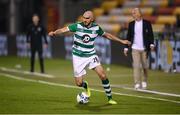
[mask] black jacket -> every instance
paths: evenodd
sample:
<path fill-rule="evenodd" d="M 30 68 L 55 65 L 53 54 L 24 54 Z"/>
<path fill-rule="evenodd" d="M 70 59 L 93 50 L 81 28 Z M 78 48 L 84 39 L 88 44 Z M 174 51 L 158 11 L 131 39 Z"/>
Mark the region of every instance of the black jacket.
<path fill-rule="evenodd" d="M 44 41 L 47 45 L 48 42 L 47 41 L 45 28 L 43 26 L 39 25 L 35 26 L 34 24 L 30 24 L 28 27 L 27 32 L 27 43 L 30 43 L 31 45 L 31 49 L 35 49 L 33 48 L 38 49 L 42 50 L 40 49 L 42 49 L 43 39 L 44 37 Z"/>
<path fill-rule="evenodd" d="M 143 25 L 142 23 L 143 27 L 143 43 L 146 51 L 150 51 L 150 44 L 154 44 L 154 37 L 151 24 L 149 21 L 143 19 Z M 129 23 L 128 29 L 127 40 L 129 40 L 131 43 L 132 46 L 134 39 L 134 35 L 135 21 L 133 21 Z M 126 47 L 127 48 L 128 48 L 127 44 Z"/>

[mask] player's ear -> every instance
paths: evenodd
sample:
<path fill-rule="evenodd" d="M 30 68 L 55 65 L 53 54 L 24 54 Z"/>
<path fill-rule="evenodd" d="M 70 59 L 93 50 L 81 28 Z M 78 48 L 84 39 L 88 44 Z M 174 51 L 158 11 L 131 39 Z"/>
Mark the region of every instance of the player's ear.
<path fill-rule="evenodd" d="M 94 22 L 94 18 L 91 18 L 91 22 Z"/>

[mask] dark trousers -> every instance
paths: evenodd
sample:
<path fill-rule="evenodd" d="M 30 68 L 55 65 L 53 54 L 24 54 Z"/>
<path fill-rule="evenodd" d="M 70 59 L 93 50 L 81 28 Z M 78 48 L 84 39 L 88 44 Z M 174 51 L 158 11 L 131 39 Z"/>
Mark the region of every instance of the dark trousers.
<path fill-rule="evenodd" d="M 36 52 L 38 52 L 38 54 L 40 65 L 41 73 L 44 73 L 44 62 L 42 52 L 43 54 L 42 50 L 38 50 L 40 49 L 36 50 L 38 49 L 32 49 L 31 52 L 31 63 L 30 61 L 31 65 L 31 70 L 29 71 L 34 72 L 35 56 Z"/>

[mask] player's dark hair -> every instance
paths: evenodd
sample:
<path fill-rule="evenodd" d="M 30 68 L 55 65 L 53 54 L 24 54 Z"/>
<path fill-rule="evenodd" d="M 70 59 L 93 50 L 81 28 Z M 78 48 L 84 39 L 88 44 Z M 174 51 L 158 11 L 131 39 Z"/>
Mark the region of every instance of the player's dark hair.
<path fill-rule="evenodd" d="M 40 16 L 36 13 L 35 12 L 32 16 L 32 17 L 37 16 L 39 17 Z"/>

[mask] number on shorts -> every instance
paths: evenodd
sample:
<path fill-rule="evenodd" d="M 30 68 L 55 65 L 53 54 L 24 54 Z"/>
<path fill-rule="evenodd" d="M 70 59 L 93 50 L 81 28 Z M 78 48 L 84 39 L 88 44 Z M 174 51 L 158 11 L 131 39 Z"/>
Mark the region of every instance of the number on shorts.
<path fill-rule="evenodd" d="M 98 58 L 96 56 L 94 59 L 93 57 L 94 63 L 99 62 Z"/>

